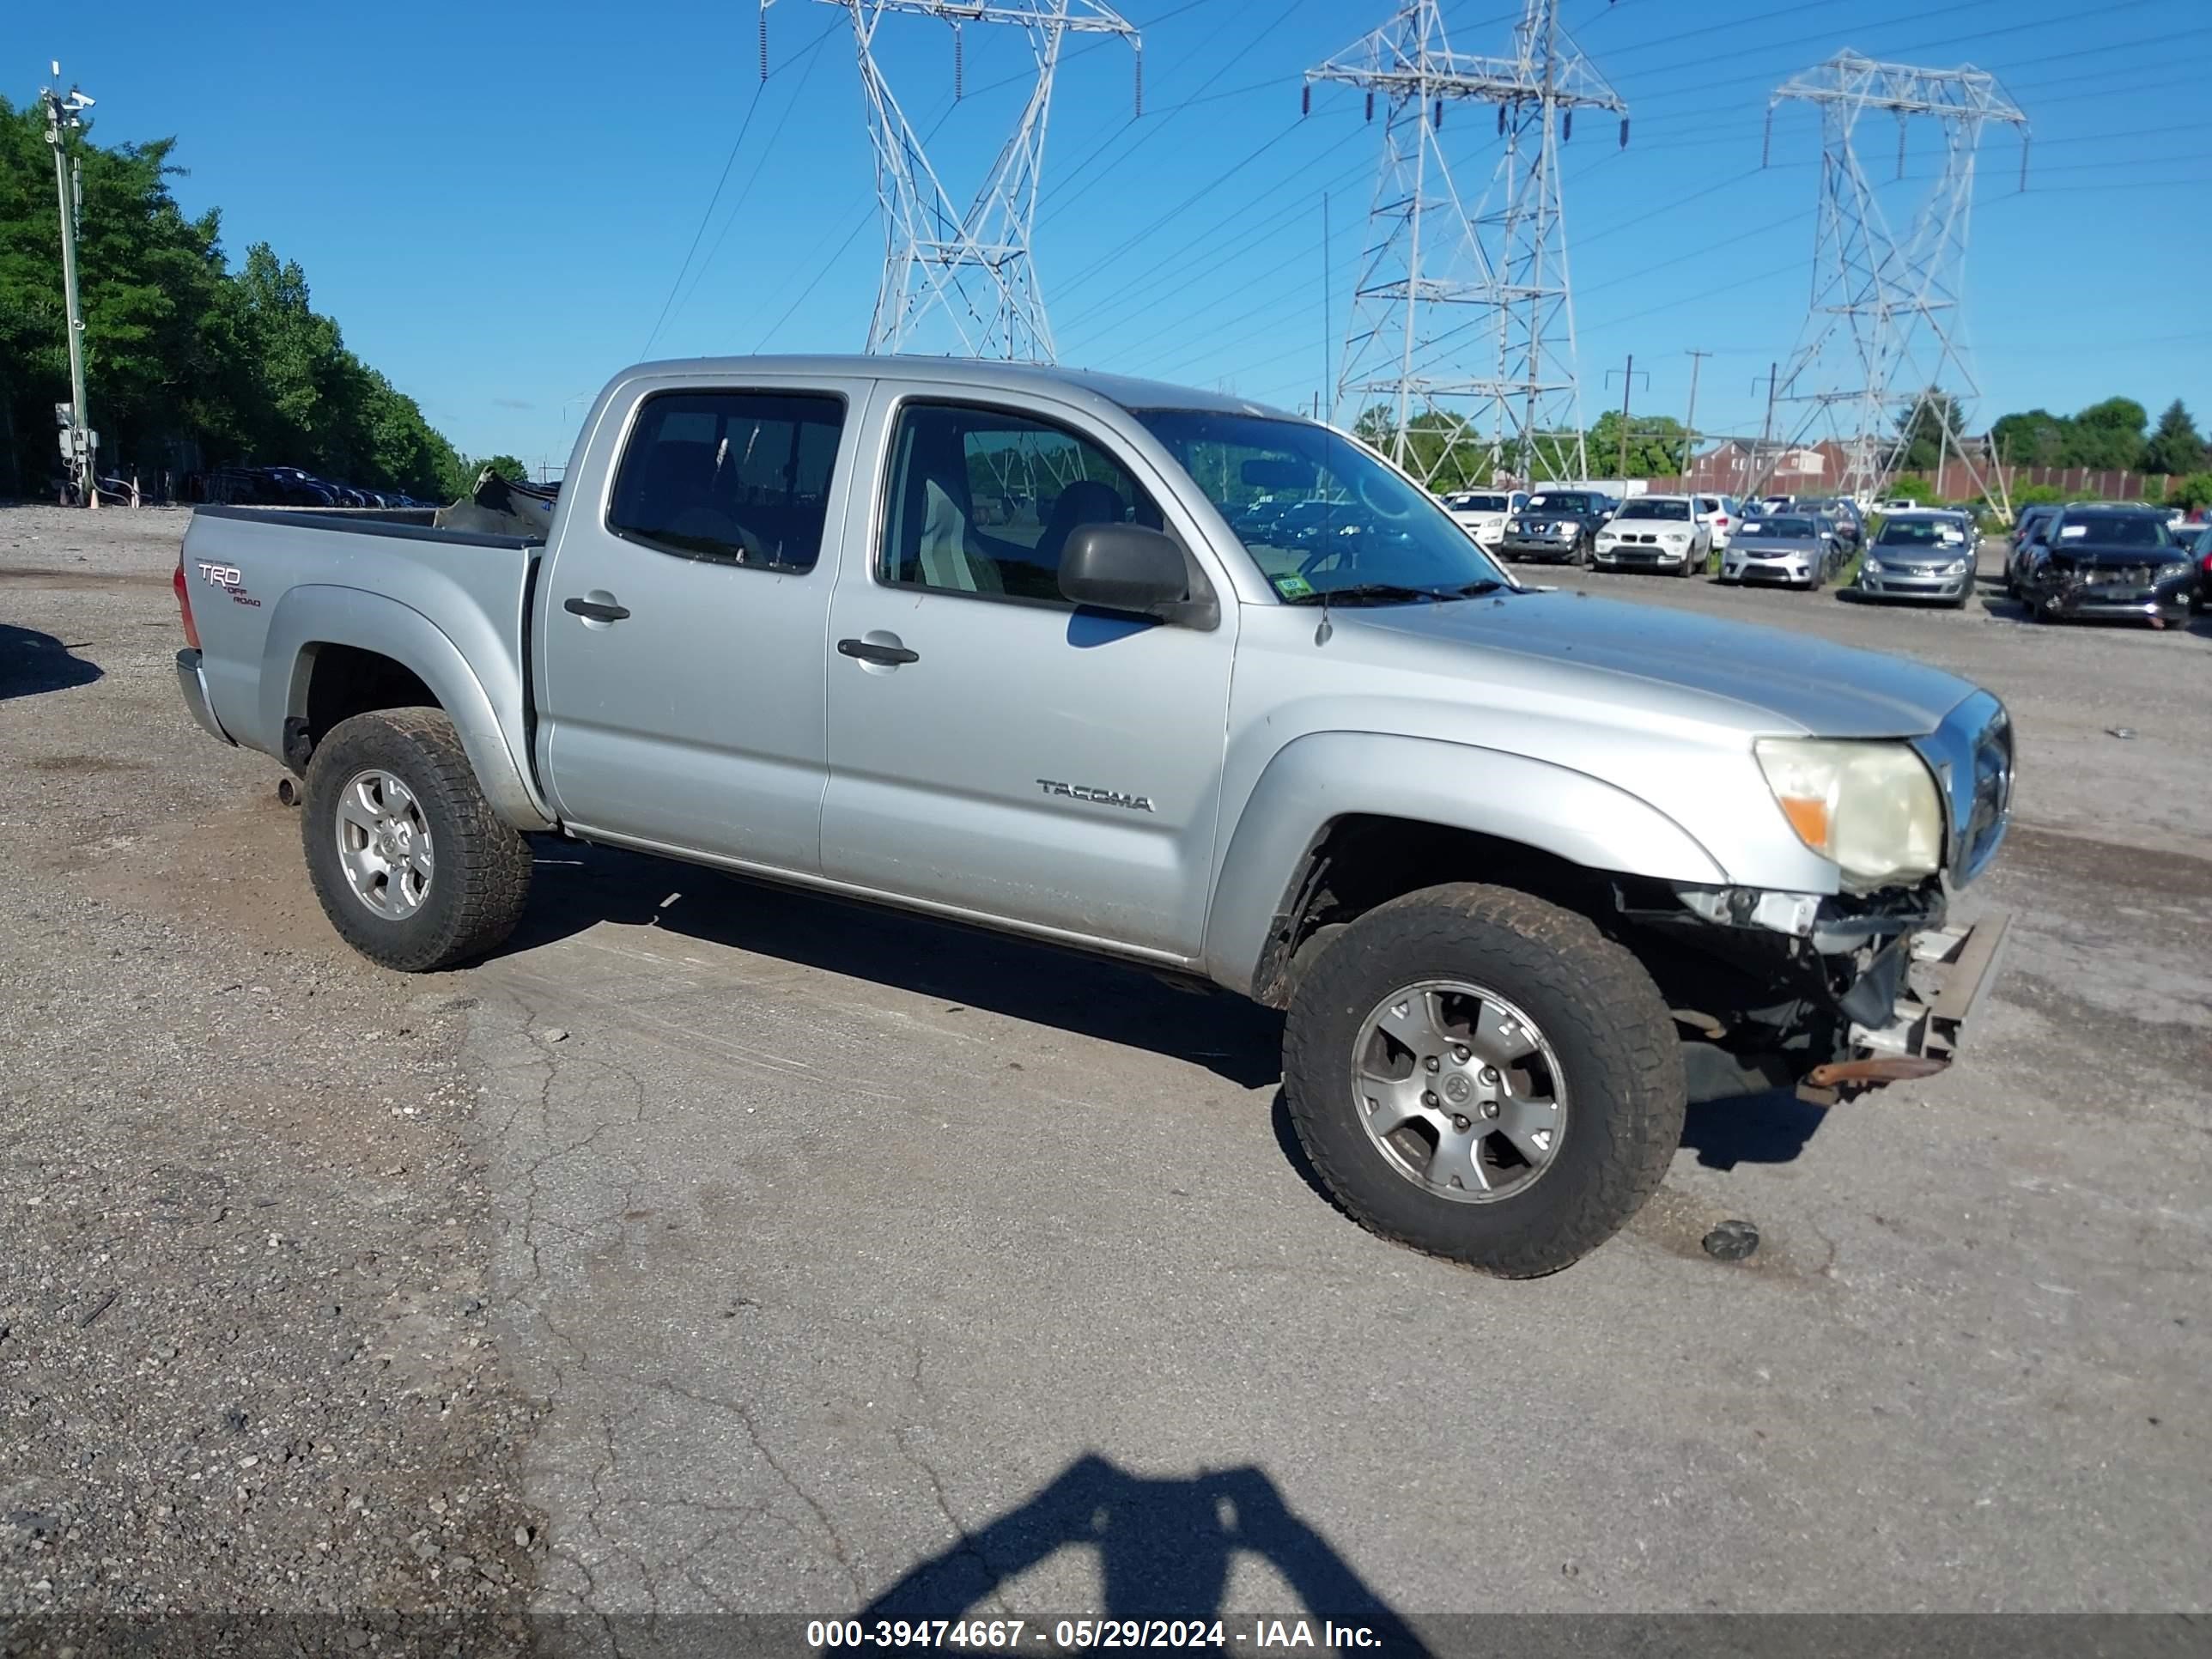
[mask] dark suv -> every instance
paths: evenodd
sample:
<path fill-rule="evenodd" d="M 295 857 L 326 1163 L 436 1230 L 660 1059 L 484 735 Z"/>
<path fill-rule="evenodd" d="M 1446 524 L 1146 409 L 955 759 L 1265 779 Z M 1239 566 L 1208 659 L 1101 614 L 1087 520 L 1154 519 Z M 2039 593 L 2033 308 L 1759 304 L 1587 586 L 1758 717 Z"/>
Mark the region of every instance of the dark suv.
<path fill-rule="evenodd" d="M 1498 551 L 1508 560 L 1529 562 L 1574 562 L 1587 557 L 1592 550 L 1596 529 L 1609 520 L 1617 505 L 1608 497 L 1596 491 L 1569 489 L 1541 489 L 1531 495 L 1523 507 L 1508 520 Z"/>

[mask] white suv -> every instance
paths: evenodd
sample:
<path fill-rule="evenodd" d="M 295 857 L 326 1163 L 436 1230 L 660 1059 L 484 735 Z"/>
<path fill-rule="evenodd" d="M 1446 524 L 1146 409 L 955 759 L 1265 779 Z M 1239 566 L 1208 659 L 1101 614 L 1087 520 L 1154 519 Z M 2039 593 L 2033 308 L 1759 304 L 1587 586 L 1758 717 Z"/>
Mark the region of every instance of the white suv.
<path fill-rule="evenodd" d="M 1528 499 L 1525 492 L 1457 492 L 1443 498 L 1447 514 L 1486 551 L 1495 553 L 1503 539 L 1508 518 L 1524 506 Z"/>
<path fill-rule="evenodd" d="M 1598 568 L 1656 568 L 1685 577 L 1704 564 L 1712 544 L 1712 527 L 1698 506 L 1698 498 L 1684 495 L 1642 495 L 1628 498 L 1611 520 L 1596 531 L 1591 563 Z"/>
<path fill-rule="evenodd" d="M 1696 498 L 1698 514 L 1709 526 L 1711 544 L 1714 550 L 1725 552 L 1729 547 L 1735 530 L 1742 515 L 1734 499 L 1724 495 L 1700 495 Z"/>

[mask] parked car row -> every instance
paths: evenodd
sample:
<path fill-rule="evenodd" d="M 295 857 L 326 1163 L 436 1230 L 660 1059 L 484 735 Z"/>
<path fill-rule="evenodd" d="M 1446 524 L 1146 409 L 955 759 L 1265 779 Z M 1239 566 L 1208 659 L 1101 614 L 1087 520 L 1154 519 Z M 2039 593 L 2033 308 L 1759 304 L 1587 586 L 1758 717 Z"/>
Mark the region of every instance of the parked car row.
<path fill-rule="evenodd" d="M 201 475 L 192 480 L 191 498 L 212 503 L 313 508 L 343 507 L 428 507 L 437 505 L 398 491 L 370 489 L 333 483 L 293 466 L 229 467 Z"/>

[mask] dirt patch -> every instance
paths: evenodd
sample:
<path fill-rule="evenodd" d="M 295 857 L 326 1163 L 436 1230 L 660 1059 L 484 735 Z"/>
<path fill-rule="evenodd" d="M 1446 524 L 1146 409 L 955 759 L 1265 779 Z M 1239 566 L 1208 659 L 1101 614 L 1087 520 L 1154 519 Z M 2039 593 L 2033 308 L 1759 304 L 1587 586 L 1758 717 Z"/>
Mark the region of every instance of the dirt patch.
<path fill-rule="evenodd" d="M 28 769 L 41 773 L 77 775 L 151 769 L 147 763 L 107 756 L 70 754 L 34 757 L 27 763 Z"/>

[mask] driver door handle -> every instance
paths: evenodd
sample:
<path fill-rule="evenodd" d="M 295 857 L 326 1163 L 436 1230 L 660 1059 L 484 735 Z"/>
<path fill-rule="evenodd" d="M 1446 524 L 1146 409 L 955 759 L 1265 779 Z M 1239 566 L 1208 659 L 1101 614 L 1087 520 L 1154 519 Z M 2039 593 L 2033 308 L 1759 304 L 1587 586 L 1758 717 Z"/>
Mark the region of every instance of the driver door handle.
<path fill-rule="evenodd" d="M 632 614 L 628 608 L 618 604 L 598 602 L 581 597 L 571 597 L 565 601 L 563 608 L 569 613 L 596 621 L 609 622 L 628 618 Z"/>
<path fill-rule="evenodd" d="M 842 654 L 864 662 L 891 666 L 918 661 L 919 653 L 902 646 L 884 645 L 858 638 L 847 638 L 837 641 L 836 650 Z"/>

